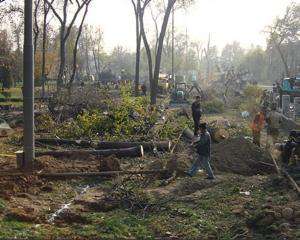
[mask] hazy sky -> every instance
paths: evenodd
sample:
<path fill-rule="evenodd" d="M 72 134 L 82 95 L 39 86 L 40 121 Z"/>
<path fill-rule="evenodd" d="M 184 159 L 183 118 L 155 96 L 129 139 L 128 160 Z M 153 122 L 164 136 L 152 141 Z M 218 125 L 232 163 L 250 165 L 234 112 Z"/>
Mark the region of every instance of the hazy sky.
<path fill-rule="evenodd" d="M 175 22 L 177 30 L 185 33 L 187 28 L 190 40 L 200 40 L 206 43 L 209 33 L 211 33 L 212 43 L 221 48 L 227 43 L 235 40 L 240 42 L 246 48 L 253 44 L 265 45 L 265 36 L 262 32 L 265 26 L 271 24 L 275 17 L 283 14 L 287 5 L 292 2 L 300 2 L 300 0 L 206 0 L 194 0 L 197 2 L 186 11 L 181 11 L 177 13 Z M 100 25 L 104 33 L 105 48 L 110 50 L 117 45 L 121 45 L 133 51 L 135 47 L 135 20 L 132 7 L 130 0 L 95 0 L 89 13 L 88 20 L 89 23 Z"/>

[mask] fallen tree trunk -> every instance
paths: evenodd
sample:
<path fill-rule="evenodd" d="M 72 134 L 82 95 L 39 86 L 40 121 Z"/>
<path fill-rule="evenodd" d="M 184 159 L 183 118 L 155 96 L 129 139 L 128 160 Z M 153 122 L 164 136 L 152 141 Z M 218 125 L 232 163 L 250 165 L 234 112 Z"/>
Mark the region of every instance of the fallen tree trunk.
<path fill-rule="evenodd" d="M 127 175 L 131 175 L 148 174 L 146 175 L 153 174 L 164 173 L 167 171 L 165 170 L 142 170 L 138 171 L 117 171 L 97 172 L 79 172 L 59 173 L 42 173 L 37 175 L 40 177 L 46 178 L 67 177 L 103 177 L 110 176 Z"/>
<path fill-rule="evenodd" d="M 96 148 L 99 149 L 113 149 L 130 148 L 139 146 L 143 146 L 144 150 L 148 152 L 148 151 L 152 151 L 155 148 L 157 148 L 157 150 L 164 151 L 170 151 L 171 149 L 171 142 L 169 141 L 163 141 L 161 142 L 100 142 L 98 143 Z"/>
<path fill-rule="evenodd" d="M 85 155 L 93 155 L 99 157 L 107 157 L 113 155 L 114 155 L 119 158 L 126 157 L 143 157 L 144 155 L 144 151 L 142 146 L 138 146 L 138 147 L 127 148 L 123 149 L 117 149 L 97 150 L 74 150 L 56 151 L 52 151 L 36 152 L 36 157 L 46 156 L 61 157 L 67 157 Z"/>
<path fill-rule="evenodd" d="M 36 139 L 36 142 L 39 143 L 51 145 L 57 145 L 55 146 L 66 145 L 73 145 L 83 147 L 92 147 L 92 142 L 84 140 L 76 140 L 58 139 L 53 139 L 39 138 L 41 139 Z"/>
<path fill-rule="evenodd" d="M 229 138 L 229 134 L 225 129 L 209 127 L 209 129 L 208 130 L 211 135 L 212 140 L 216 143 L 222 142 L 224 140 Z M 192 141 L 194 137 L 194 133 L 191 129 L 187 128 L 183 130 L 183 135 L 188 141 Z"/>
<path fill-rule="evenodd" d="M 136 175 L 143 174 L 147 175 L 152 174 L 159 174 L 157 173 L 163 174 L 167 172 L 166 170 L 140 170 L 136 171 L 120 171 L 100 172 L 75 172 L 55 173 L 32 173 L 20 172 L 12 173 L 8 172 L 6 173 L 4 172 L 0 173 L 0 177 L 10 177 L 29 176 L 36 176 L 44 178 L 68 177 L 103 177 L 107 176 L 128 175 Z"/>
<path fill-rule="evenodd" d="M 158 150 L 163 151 L 170 151 L 171 149 L 171 141 L 151 142 L 97 142 L 92 142 L 84 140 L 78 140 L 56 139 L 50 139 L 42 138 L 35 141 L 38 143 L 60 146 L 61 145 L 71 145 L 83 147 L 91 147 L 96 146 L 97 151 L 98 150 L 120 149 L 132 148 L 135 147 L 143 146 L 144 151 L 148 151 L 147 152 L 151 151 L 156 147 Z"/>
<path fill-rule="evenodd" d="M 192 141 L 192 140 L 194 137 L 194 133 L 191 129 L 187 128 L 186 127 L 183 131 L 183 135 L 187 140 Z"/>

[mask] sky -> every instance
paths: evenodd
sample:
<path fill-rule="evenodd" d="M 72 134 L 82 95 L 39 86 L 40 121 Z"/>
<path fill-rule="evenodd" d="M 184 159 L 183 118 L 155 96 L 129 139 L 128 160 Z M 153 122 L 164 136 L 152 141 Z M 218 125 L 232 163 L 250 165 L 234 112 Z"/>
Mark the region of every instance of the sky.
<path fill-rule="evenodd" d="M 211 35 L 211 43 L 220 49 L 227 43 L 238 41 L 245 48 L 250 48 L 251 44 L 265 46 L 266 42 L 266 36 L 263 32 L 264 28 L 272 23 L 276 16 L 282 16 L 287 6 L 292 2 L 300 3 L 300 0 L 194 0 L 197 2 L 186 10 L 181 10 L 176 13 L 175 20 L 176 31 L 183 33 L 188 32 L 188 37 L 190 41 L 200 41 L 206 44 L 209 34 Z M 106 50 L 110 51 L 116 46 L 120 45 L 131 51 L 135 50 L 135 19 L 131 0 L 95 0 L 90 10 L 87 20 L 89 24 L 99 25 L 103 29 L 104 35 L 104 46 Z M 153 24 L 150 18 L 146 18 L 146 22 L 149 26 Z"/>

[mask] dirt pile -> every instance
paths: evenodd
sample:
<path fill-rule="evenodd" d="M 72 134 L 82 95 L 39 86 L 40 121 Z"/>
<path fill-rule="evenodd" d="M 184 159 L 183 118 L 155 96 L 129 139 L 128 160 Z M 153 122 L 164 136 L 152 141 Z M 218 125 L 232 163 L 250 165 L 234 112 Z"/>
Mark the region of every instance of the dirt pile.
<path fill-rule="evenodd" d="M 270 166 L 274 163 L 273 162 L 269 153 L 255 145 L 248 140 L 242 137 L 239 137 L 227 140 L 219 144 L 213 145 L 212 150 L 212 163 L 214 170 L 222 172 L 229 172 L 243 175 L 250 176 L 258 174 L 264 174 L 274 172 L 274 167 Z"/>

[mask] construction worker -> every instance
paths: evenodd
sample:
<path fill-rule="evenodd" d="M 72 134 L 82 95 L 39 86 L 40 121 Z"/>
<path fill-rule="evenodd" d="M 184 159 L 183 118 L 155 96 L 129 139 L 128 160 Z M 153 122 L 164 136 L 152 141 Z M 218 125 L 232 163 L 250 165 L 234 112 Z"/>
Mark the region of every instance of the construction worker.
<path fill-rule="evenodd" d="M 198 134 L 199 130 L 199 126 L 201 118 L 202 112 L 200 100 L 201 101 L 200 95 L 199 97 L 198 95 L 192 105 L 191 110 L 192 108 L 192 115 L 194 123 L 194 136 L 196 137 Z"/>
<path fill-rule="evenodd" d="M 280 151 L 281 151 L 281 160 L 283 164 L 283 166 L 288 167 L 289 165 L 296 164 L 296 160 L 295 162 L 292 162 L 292 159 L 296 158 L 299 153 L 298 150 L 299 143 L 298 139 L 298 135 L 296 131 L 291 131 L 289 135 L 289 139 L 283 144 L 276 144 L 276 149 Z"/>
<path fill-rule="evenodd" d="M 265 119 L 263 111 L 259 111 L 255 116 L 253 121 L 251 125 L 252 132 L 253 136 L 253 143 L 260 147 L 261 132 L 264 126 Z"/>
<path fill-rule="evenodd" d="M 266 148 L 270 148 L 270 141 L 269 143 L 270 137 L 274 145 L 277 140 L 279 135 L 279 129 L 281 125 L 282 121 L 282 115 L 278 112 L 276 110 L 276 104 L 272 104 L 271 110 L 267 115 L 266 119 L 267 125 L 267 141 Z"/>
<path fill-rule="evenodd" d="M 211 155 L 211 137 L 208 131 L 207 130 L 207 124 L 202 122 L 199 126 L 200 132 L 200 136 L 197 141 L 196 141 L 191 145 L 195 147 L 198 154 L 196 161 L 193 164 L 191 168 L 188 172 L 187 174 L 191 177 L 195 175 L 200 168 L 203 168 L 206 172 L 208 176 L 207 179 L 213 180 L 215 177 L 212 170 L 210 163 Z"/>
<path fill-rule="evenodd" d="M 270 107 L 270 98 L 267 90 L 264 90 L 262 95 L 261 97 L 260 104 L 262 108 L 266 109 Z"/>

